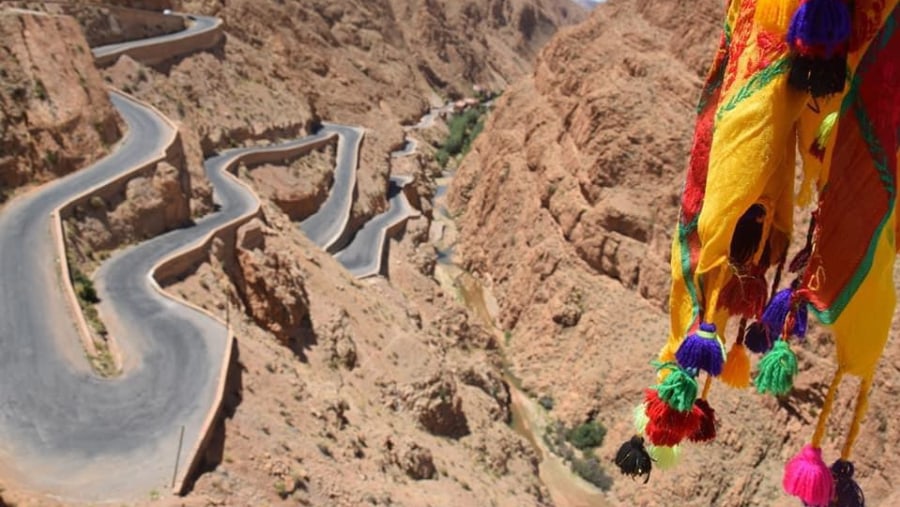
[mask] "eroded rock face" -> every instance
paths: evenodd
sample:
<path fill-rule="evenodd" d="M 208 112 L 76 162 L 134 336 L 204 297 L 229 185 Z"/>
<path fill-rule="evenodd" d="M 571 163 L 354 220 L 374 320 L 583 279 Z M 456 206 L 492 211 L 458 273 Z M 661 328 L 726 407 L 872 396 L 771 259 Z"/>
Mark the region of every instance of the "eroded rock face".
<path fill-rule="evenodd" d="M 237 276 L 235 282 L 239 296 L 249 314 L 259 326 L 272 332 L 280 342 L 288 344 L 296 340 L 308 317 L 308 298 L 303 283 L 304 276 L 297 261 L 277 251 L 267 251 L 265 242 L 266 226 L 257 218 L 238 228 L 235 252 Z"/>
<path fill-rule="evenodd" d="M 261 197 L 269 199 L 285 212 L 294 221 L 302 221 L 317 211 L 328 196 L 332 185 L 335 168 L 335 152 L 336 142 L 332 142 L 282 165 L 265 164 L 252 168 L 246 173 L 256 191 Z"/>
<path fill-rule="evenodd" d="M 491 350 L 497 348 L 496 338 L 480 325 L 471 323 L 469 315 L 463 310 L 459 308 L 455 308 L 441 314 L 433 324 L 439 334 L 453 341 L 452 345 L 462 348 L 472 347 Z"/>
<path fill-rule="evenodd" d="M 119 121 L 109 101 L 105 87 L 93 63 L 93 58 L 78 24 L 71 17 L 4 12 L 0 19 L 0 73 L 0 143 L 0 187 L 5 192 L 28 183 L 39 183 L 84 167 L 101 157 L 120 136 Z"/>
<path fill-rule="evenodd" d="M 342 367 L 348 370 L 354 369 L 357 365 L 357 348 L 352 335 L 352 331 L 350 327 L 350 318 L 348 313 L 345 309 L 341 309 L 337 316 L 327 323 L 324 328 L 319 331 L 318 335 L 322 343 L 327 351 L 329 364 L 335 367 Z"/>
<path fill-rule="evenodd" d="M 68 221 L 73 233 L 69 237 L 79 253 L 107 251 L 148 239 L 172 229 L 186 225 L 191 218 L 190 199 L 192 193 L 191 178 L 186 168 L 180 138 L 176 138 L 174 146 L 167 158 L 141 174 L 127 181 L 122 189 L 107 198 L 96 194 L 88 202 L 75 207 Z"/>
<path fill-rule="evenodd" d="M 433 435 L 458 438 L 469 434 L 468 420 L 462 406 L 462 399 L 457 392 L 457 383 L 453 375 L 446 371 L 439 371 L 426 379 L 400 387 L 392 383 L 382 388 L 387 405 L 395 410 L 403 409 L 410 412 L 421 427 Z"/>
<path fill-rule="evenodd" d="M 490 409 L 491 417 L 496 421 L 509 422 L 511 417 L 510 408 L 510 399 L 509 388 L 497 372 L 495 368 L 484 363 L 483 365 L 471 366 L 463 370 L 459 374 L 459 378 L 462 383 L 478 388 L 491 398 L 497 405 Z"/>
<path fill-rule="evenodd" d="M 610 430 L 597 453 L 602 462 L 611 462 L 621 442 L 633 434 L 632 409 L 655 378 L 647 362 L 654 358 L 670 332 L 665 307 L 669 284 L 669 256 L 702 76 L 721 34 L 721 2 L 618 0 L 599 6 L 588 22 L 558 35 L 541 54 L 533 79 L 525 79 L 504 94 L 456 176 L 449 195 L 453 211 L 461 213 L 458 252 L 467 267 L 489 281 L 500 306 L 499 323 L 511 330 L 507 356 L 527 391 L 553 396 L 553 415 L 572 427 L 590 415 Z M 797 500 L 783 495 L 781 481 L 785 462 L 808 441 L 835 367 L 834 344 L 825 332 L 817 331 L 795 347 L 801 367 L 791 394 L 778 400 L 713 384 L 710 400 L 720 417 L 719 435 L 714 445 L 691 448 L 678 468 L 652 476 L 650 488 L 615 477 L 609 497 L 613 505 L 658 505 L 662 500 L 681 505 L 794 505 Z M 900 425 L 888 415 L 896 412 L 900 324 L 897 318 L 872 392 L 869 411 L 855 448 L 856 476 L 871 504 L 890 504 L 899 474 L 889 443 L 900 435 Z M 857 380 L 843 380 L 822 448 L 828 464 L 838 456 L 850 421 Z M 570 296 L 575 290 L 581 294 L 581 315 Z"/>
<path fill-rule="evenodd" d="M 415 442 L 403 439 L 397 444 L 390 437 L 385 440 L 383 447 L 383 451 L 385 455 L 385 461 L 399 468 L 409 477 L 414 480 L 418 480 L 433 479 L 437 474 L 431 451 Z"/>

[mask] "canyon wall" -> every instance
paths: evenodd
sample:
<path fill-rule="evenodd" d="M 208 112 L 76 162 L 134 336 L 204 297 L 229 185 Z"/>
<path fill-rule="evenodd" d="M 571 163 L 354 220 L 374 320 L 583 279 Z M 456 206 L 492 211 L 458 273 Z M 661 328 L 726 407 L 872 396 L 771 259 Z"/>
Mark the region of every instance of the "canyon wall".
<path fill-rule="evenodd" d="M 465 266 L 491 287 L 499 303 L 498 324 L 508 331 L 510 365 L 532 396 L 547 396 L 555 401 L 551 414 L 572 426 L 596 418 L 610 430 L 599 452 L 616 481 L 610 496 L 619 505 L 795 505 L 780 488 L 783 465 L 809 438 L 835 364 L 832 339 L 819 329 L 798 348 L 801 371 L 792 394 L 780 400 L 714 386 L 710 399 L 721 420 L 718 441 L 705 446 L 686 446 L 682 466 L 670 472 L 654 472 L 649 486 L 620 477 L 611 462 L 619 445 L 632 434 L 631 412 L 655 377 L 649 364 L 668 335 L 668 318 L 665 311 L 669 284 L 669 252 L 693 127 L 694 109 L 704 74 L 720 35 L 722 4 L 717 1 L 613 0 L 596 8 L 587 22 L 558 34 L 540 54 L 534 73 L 505 93 L 457 174 L 450 192 L 451 212 L 459 216 L 460 240 L 457 250 Z M 895 336 L 887 347 L 873 392 L 870 411 L 856 447 L 856 473 L 872 505 L 888 504 L 898 476 L 888 448 L 900 435 L 900 425 L 892 417 L 900 374 L 895 366 L 900 349 Z M 849 408 L 858 382 L 845 380 L 824 446 L 828 461 L 836 457 L 851 415 Z"/>

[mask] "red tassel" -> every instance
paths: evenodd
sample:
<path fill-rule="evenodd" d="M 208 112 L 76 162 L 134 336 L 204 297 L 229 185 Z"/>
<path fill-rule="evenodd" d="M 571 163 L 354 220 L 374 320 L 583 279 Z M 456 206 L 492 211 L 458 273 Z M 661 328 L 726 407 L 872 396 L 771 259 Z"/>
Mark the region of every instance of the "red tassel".
<path fill-rule="evenodd" d="M 699 422 L 696 430 L 690 435 L 689 439 L 693 442 L 709 442 L 716 438 L 717 422 L 714 409 L 710 407 L 706 400 L 698 398 L 695 402 L 692 412 Z"/>
<path fill-rule="evenodd" d="M 646 389 L 646 411 L 649 421 L 645 429 L 645 433 L 652 444 L 658 446 L 674 446 L 690 435 L 697 431 L 700 421 L 695 409 L 685 412 L 681 412 L 671 407 L 667 403 L 660 399 L 655 389 Z"/>
<path fill-rule="evenodd" d="M 759 318 L 765 307 L 768 294 L 768 284 L 764 275 L 764 269 L 761 274 L 753 271 L 762 271 L 755 267 L 750 268 L 751 273 L 746 274 L 736 273 L 731 278 L 721 292 L 719 302 L 721 306 L 727 309 L 730 314 L 750 318 Z"/>

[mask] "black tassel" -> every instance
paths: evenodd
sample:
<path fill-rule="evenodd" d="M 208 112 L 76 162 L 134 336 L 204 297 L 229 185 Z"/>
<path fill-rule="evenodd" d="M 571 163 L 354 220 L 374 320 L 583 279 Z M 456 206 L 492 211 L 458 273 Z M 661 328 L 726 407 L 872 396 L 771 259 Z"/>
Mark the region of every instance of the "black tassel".
<path fill-rule="evenodd" d="M 773 346 L 773 344 L 769 334 L 761 322 L 754 322 L 747 328 L 744 340 L 744 343 L 747 349 L 754 353 L 761 354 L 768 352 Z"/>
<path fill-rule="evenodd" d="M 644 440 L 640 435 L 636 435 L 620 446 L 615 458 L 615 463 L 623 474 L 633 477 L 641 476 L 645 476 L 644 483 L 646 484 L 649 480 L 652 467 L 652 459 L 644 447 Z"/>
<path fill-rule="evenodd" d="M 794 55 L 788 79 L 790 85 L 799 90 L 807 91 L 814 97 L 822 97 L 839 93 L 843 91 L 847 77 L 847 69 L 846 56 L 839 54 L 827 59 L 815 58 L 808 56 Z"/>
<path fill-rule="evenodd" d="M 838 459 L 831 467 L 831 471 L 835 482 L 835 495 L 831 505 L 834 507 L 865 507 L 865 502 L 864 495 L 860 487 L 853 479 L 854 467 L 851 462 Z"/>

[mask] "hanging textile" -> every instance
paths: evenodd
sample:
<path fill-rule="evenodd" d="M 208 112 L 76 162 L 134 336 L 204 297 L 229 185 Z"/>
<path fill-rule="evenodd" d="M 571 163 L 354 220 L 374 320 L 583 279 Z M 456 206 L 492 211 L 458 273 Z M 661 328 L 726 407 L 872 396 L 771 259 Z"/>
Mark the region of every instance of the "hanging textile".
<path fill-rule="evenodd" d="M 731 0 L 727 5 L 723 34 L 700 98 L 692 148 L 671 257 L 670 333 L 655 363 L 657 384 L 647 389 L 635 413 L 636 435 L 621 447 L 615 460 L 624 474 L 648 476 L 653 462 L 673 466 L 681 445 L 714 440 L 718 418 L 709 399 L 714 378 L 733 388 L 752 388 L 759 393 L 781 396 L 790 393 L 798 367 L 793 348 L 805 336 L 810 313 L 831 330 L 836 344 L 836 369 L 809 444 L 785 465 L 784 490 L 812 506 L 862 506 L 862 493 L 852 478 L 851 450 L 866 411 L 871 382 L 888 336 L 895 303 L 892 275 L 897 248 L 896 208 L 900 125 L 900 15 L 896 0 Z M 845 374 L 862 378 L 844 449 L 830 468 L 825 464 L 820 445 L 837 388 Z M 805 206 L 815 199 L 818 203 L 805 231 L 792 231 L 794 206 Z M 792 237 L 798 232 L 806 243 L 788 259 Z M 802 165 L 802 183 L 795 194 L 796 154 Z M 730 318 L 739 321 L 734 338 L 724 336 Z M 751 379 L 751 352 L 762 354 Z"/>

